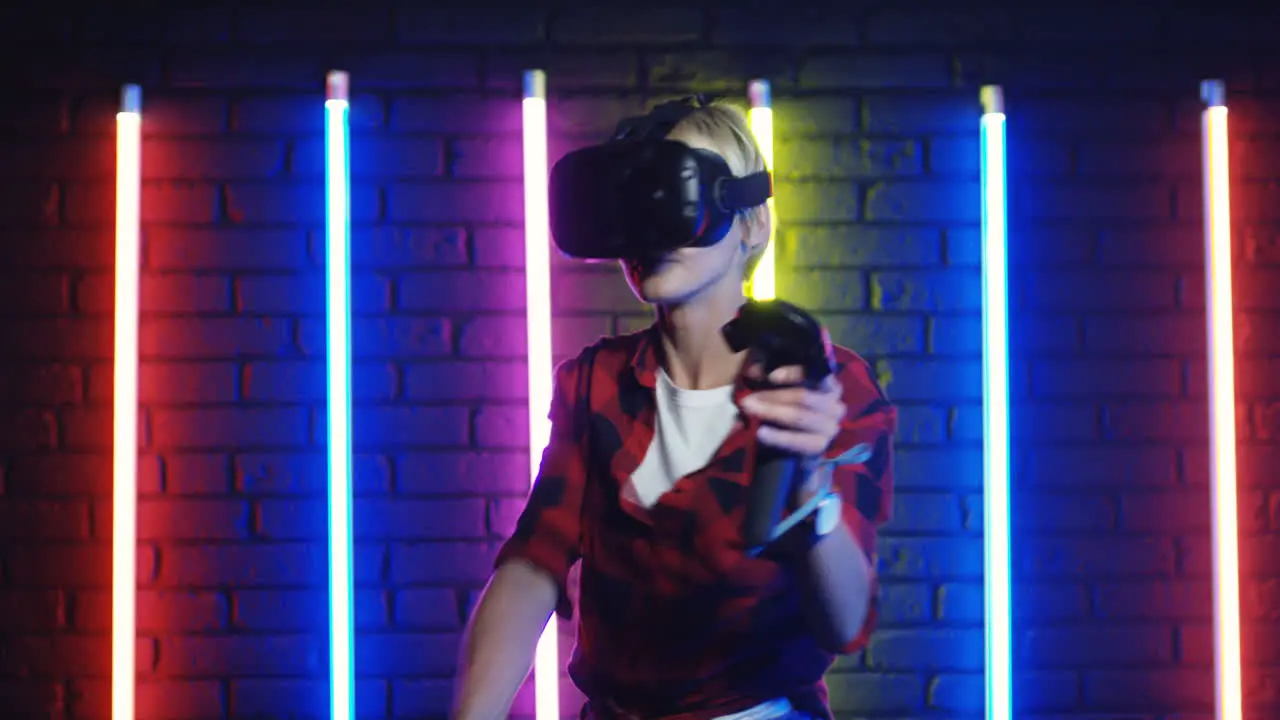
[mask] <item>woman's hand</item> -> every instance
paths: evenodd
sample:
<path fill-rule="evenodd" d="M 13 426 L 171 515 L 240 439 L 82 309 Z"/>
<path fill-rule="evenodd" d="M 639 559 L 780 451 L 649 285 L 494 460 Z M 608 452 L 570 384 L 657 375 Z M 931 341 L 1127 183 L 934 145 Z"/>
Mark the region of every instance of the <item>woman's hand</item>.
<path fill-rule="evenodd" d="M 803 379 L 803 369 L 798 366 L 786 366 L 773 371 L 767 378 L 770 383 L 791 386 L 758 390 L 745 397 L 741 404 L 743 411 L 765 423 L 759 428 L 757 437 L 764 444 L 814 458 L 824 453 L 837 435 L 847 410 L 842 400 L 842 387 L 834 374 L 828 376 L 818 388 L 812 389 L 797 384 Z M 757 364 L 747 369 L 747 377 L 757 380 L 763 379 L 763 368 Z"/>

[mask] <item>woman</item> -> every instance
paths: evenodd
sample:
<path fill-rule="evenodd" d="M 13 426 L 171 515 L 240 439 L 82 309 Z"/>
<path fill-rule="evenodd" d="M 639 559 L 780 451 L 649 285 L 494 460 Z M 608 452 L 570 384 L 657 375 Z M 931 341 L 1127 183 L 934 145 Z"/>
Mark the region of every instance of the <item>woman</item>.
<path fill-rule="evenodd" d="M 581 560 L 577 643 L 569 673 L 588 699 L 583 717 L 762 720 L 830 716 L 822 676 L 836 656 L 863 646 L 873 623 L 876 582 L 872 563 L 876 527 L 887 519 L 891 490 L 891 438 L 897 416 L 864 361 L 848 349 L 834 347 L 837 372 L 816 390 L 793 385 L 801 379 L 798 368 L 780 368 L 767 379 L 777 387 L 761 388 L 761 370 L 727 345 L 720 331 L 745 301 L 743 284 L 767 246 L 772 218 L 763 204 L 737 217 L 730 232 L 714 246 L 678 249 L 656 263 L 623 262 L 626 279 L 637 296 L 656 310 L 656 324 L 640 333 L 603 339 L 556 370 L 551 437 L 525 510 L 495 563 L 495 572 L 471 618 L 463 650 L 454 714 L 462 720 L 503 718 L 528 671 L 538 638 L 552 612 L 573 617 L 565 580 L 572 565 Z M 757 442 L 809 457 L 809 477 L 797 494 L 796 507 L 813 499 L 832 521 L 801 523 L 758 558 L 746 554 L 739 532 Z M 764 170 L 763 157 L 742 113 L 729 106 L 700 106 L 675 125 L 667 138 L 722 155 L 736 177 Z"/>

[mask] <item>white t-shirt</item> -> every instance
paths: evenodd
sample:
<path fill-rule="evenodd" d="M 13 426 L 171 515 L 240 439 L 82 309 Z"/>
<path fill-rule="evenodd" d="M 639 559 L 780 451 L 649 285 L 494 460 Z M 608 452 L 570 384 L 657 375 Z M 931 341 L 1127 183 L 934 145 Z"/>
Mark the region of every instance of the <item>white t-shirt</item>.
<path fill-rule="evenodd" d="M 676 386 L 665 372 L 659 368 L 655 387 L 657 411 L 653 439 L 642 462 L 632 475 L 626 491 L 629 498 L 646 508 L 652 508 L 665 493 L 681 478 L 705 467 L 712 459 L 733 430 L 739 412 L 733 401 L 733 385 L 728 385 L 711 389 L 689 390 Z"/>

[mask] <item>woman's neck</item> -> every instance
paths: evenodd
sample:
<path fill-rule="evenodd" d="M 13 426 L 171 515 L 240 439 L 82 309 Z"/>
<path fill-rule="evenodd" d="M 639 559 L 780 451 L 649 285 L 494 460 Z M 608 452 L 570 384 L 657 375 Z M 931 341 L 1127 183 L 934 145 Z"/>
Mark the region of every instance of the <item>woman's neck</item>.
<path fill-rule="evenodd" d="M 734 352 L 725 340 L 721 331 L 724 325 L 735 316 L 745 299 L 740 289 L 735 292 L 697 298 L 694 302 L 658 308 L 658 324 L 662 335 L 663 367 L 674 384 L 685 389 L 705 389 L 733 384 L 739 374 L 744 354 Z"/>

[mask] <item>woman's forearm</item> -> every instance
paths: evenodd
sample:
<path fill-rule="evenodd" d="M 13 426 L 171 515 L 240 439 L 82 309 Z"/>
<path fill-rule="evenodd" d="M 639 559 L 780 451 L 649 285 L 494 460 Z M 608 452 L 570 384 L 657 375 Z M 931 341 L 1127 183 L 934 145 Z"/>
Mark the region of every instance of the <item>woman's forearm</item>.
<path fill-rule="evenodd" d="M 472 614 L 464 635 L 452 717 L 456 720 L 499 720 L 506 717 L 515 695 L 528 674 L 537 643 L 556 605 L 558 591 L 554 581 L 544 572 L 525 562 L 513 561 L 500 567 L 494 574 Z"/>

